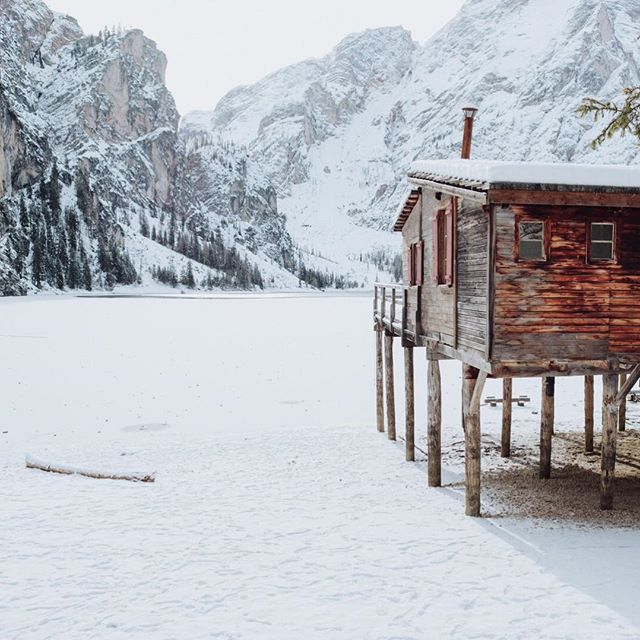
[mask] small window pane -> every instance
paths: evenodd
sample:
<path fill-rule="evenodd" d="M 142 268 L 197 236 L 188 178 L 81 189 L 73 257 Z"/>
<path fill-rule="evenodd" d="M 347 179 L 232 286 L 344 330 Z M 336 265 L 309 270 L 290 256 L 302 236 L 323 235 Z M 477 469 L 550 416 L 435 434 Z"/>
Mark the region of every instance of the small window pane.
<path fill-rule="evenodd" d="M 524 222 L 520 224 L 520 236 L 521 240 L 526 241 L 532 240 L 543 241 L 543 223 L 538 223 Z"/>
<path fill-rule="evenodd" d="M 613 260 L 615 256 L 614 253 L 615 227 L 614 223 L 591 223 L 591 230 L 590 260 Z"/>
<path fill-rule="evenodd" d="M 544 258 L 543 245 L 542 241 L 521 241 L 520 246 L 520 258 L 526 260 L 531 260 L 540 259 Z"/>
<path fill-rule="evenodd" d="M 545 260 L 544 239 L 544 223 L 540 222 L 522 222 L 519 226 L 519 258 L 523 260 Z"/>
<path fill-rule="evenodd" d="M 613 242 L 613 236 L 614 228 L 613 224 L 607 223 L 593 223 L 592 226 L 592 241 L 606 241 Z"/>
<path fill-rule="evenodd" d="M 613 260 L 613 244 L 610 242 L 593 242 L 591 249 L 591 258 L 595 260 Z"/>

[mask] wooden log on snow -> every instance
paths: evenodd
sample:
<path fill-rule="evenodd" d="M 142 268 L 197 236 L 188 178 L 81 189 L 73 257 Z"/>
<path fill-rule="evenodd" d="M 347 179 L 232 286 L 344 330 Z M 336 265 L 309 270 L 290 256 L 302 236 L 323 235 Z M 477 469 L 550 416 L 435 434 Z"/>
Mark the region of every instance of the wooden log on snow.
<path fill-rule="evenodd" d="M 551 377 L 543 377 L 542 392 L 541 425 L 540 432 L 540 478 L 547 479 L 551 477 L 551 462 L 552 438 L 554 427 L 555 401 L 555 378 Z"/>
<path fill-rule="evenodd" d="M 383 433 L 385 429 L 384 408 L 384 392 L 383 353 L 383 334 L 381 328 L 377 326 L 376 331 L 376 402 L 377 430 Z"/>
<path fill-rule="evenodd" d="M 427 409 L 428 415 L 428 487 L 437 487 L 441 486 L 441 437 L 442 409 L 441 399 L 442 395 L 441 390 L 441 377 L 439 363 L 437 360 L 428 360 L 428 405 Z"/>
<path fill-rule="evenodd" d="M 503 395 L 502 418 L 501 447 L 501 455 L 504 459 L 510 457 L 511 449 L 512 408 L 513 394 L 513 384 L 511 378 L 505 378 L 503 381 Z"/>
<path fill-rule="evenodd" d="M 389 440 L 396 440 L 395 404 L 394 377 L 393 354 L 393 344 L 394 338 L 393 334 L 387 333 L 385 336 L 385 357 L 386 369 L 385 373 L 386 383 L 387 422 L 387 431 Z"/>
<path fill-rule="evenodd" d="M 143 482 L 147 483 L 155 481 L 155 473 L 137 472 L 124 472 L 98 471 L 86 468 L 47 462 L 38 459 L 28 454 L 25 458 L 25 463 L 27 468 L 36 469 L 48 472 L 66 475 L 79 475 L 96 479 L 101 479 L 122 480 L 136 482 Z"/>
<path fill-rule="evenodd" d="M 615 472 L 617 428 L 617 407 L 615 401 L 618 390 L 619 375 L 615 374 L 605 374 L 603 378 L 603 417 L 601 455 L 601 488 L 600 505 L 602 510 L 609 510 L 613 508 L 613 488 Z"/>
<path fill-rule="evenodd" d="M 585 396 L 584 404 L 585 420 L 585 453 L 592 453 L 594 449 L 594 376 L 585 376 L 584 394 Z"/>
<path fill-rule="evenodd" d="M 406 453 L 406 461 L 415 461 L 415 409 L 414 386 L 414 352 L 413 347 L 404 347 L 405 378 L 405 431 Z"/>

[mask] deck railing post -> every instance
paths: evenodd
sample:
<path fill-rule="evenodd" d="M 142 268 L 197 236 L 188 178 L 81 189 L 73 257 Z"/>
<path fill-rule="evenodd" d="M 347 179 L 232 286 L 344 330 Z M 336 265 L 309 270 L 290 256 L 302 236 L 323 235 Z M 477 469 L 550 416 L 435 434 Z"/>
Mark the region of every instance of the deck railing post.
<path fill-rule="evenodd" d="M 375 321 L 378 313 L 378 284 L 374 285 L 374 300 L 373 304 L 374 316 Z"/>
<path fill-rule="evenodd" d="M 382 289 L 382 293 L 381 314 L 381 324 L 384 329 L 385 316 L 386 314 L 386 288 L 383 284 L 381 287 Z"/>
<path fill-rule="evenodd" d="M 391 313 L 390 319 L 391 329 L 393 332 L 393 325 L 395 321 L 396 313 L 396 289 L 394 286 L 392 289 Z"/>
<path fill-rule="evenodd" d="M 408 290 L 404 287 L 402 295 L 402 339 L 404 344 L 406 338 L 407 327 L 408 321 Z"/>

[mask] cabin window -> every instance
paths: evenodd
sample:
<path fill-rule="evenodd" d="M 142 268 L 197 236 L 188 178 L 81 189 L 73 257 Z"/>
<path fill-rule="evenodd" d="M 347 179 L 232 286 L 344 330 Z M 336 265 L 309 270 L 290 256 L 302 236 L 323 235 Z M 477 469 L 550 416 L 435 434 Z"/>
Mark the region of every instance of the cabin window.
<path fill-rule="evenodd" d="M 433 263 L 432 267 L 433 275 L 433 280 L 434 284 L 451 286 L 453 284 L 454 262 L 454 241 L 455 237 L 454 206 L 452 199 L 446 209 L 437 210 L 434 215 L 432 223 L 433 255 Z"/>
<path fill-rule="evenodd" d="M 614 223 L 605 223 L 600 222 L 591 224 L 590 244 L 589 255 L 591 261 L 612 261 L 615 256 L 615 227 Z"/>
<path fill-rule="evenodd" d="M 523 221 L 519 223 L 518 256 L 519 260 L 542 261 L 546 261 L 545 240 L 545 226 L 544 222 L 530 221 Z"/>
<path fill-rule="evenodd" d="M 424 266 L 424 242 L 421 241 L 416 243 L 411 244 L 409 248 L 409 254 L 408 258 L 409 264 L 409 282 L 410 286 L 422 286 L 423 282 Z"/>

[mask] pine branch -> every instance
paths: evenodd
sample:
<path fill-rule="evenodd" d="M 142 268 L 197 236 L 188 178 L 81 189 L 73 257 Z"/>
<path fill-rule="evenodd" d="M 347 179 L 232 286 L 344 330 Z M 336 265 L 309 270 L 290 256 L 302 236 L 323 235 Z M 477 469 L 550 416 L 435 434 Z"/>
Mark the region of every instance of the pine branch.
<path fill-rule="evenodd" d="M 577 110 L 578 114 L 582 117 L 592 117 L 594 122 L 598 122 L 602 119 L 608 119 L 607 124 L 591 143 L 592 148 L 597 148 L 617 134 L 623 137 L 628 133 L 633 134 L 640 142 L 640 86 L 624 88 L 624 103 L 620 106 L 613 102 L 600 100 L 592 98 L 585 98 Z"/>

